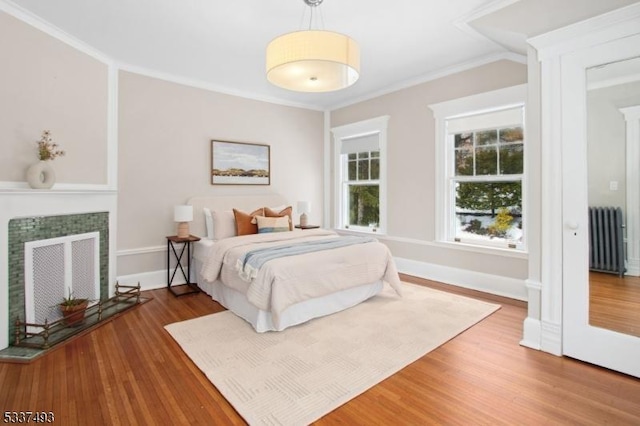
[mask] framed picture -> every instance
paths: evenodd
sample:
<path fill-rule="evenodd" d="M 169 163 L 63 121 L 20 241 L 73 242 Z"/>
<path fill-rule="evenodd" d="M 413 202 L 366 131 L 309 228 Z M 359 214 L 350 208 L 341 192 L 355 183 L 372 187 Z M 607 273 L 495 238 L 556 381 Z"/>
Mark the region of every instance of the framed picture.
<path fill-rule="evenodd" d="M 215 185 L 219 184 L 228 185 L 270 185 L 270 145 L 238 142 L 211 140 L 211 184 Z"/>

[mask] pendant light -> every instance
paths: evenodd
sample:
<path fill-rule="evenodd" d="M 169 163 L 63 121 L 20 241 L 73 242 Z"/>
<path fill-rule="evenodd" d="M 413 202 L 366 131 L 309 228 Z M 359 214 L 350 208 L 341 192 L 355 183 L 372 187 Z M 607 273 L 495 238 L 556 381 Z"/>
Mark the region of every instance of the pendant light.
<path fill-rule="evenodd" d="M 289 90 L 303 92 L 326 92 L 339 90 L 350 86 L 356 82 L 359 77 L 360 67 L 360 57 L 359 48 L 356 42 L 348 36 L 336 32 L 321 30 L 311 30 L 314 9 L 320 5 L 323 0 L 303 0 L 311 9 L 311 16 L 309 29 L 285 34 L 271 41 L 267 47 L 266 54 L 266 73 L 268 81 L 275 85 Z"/>

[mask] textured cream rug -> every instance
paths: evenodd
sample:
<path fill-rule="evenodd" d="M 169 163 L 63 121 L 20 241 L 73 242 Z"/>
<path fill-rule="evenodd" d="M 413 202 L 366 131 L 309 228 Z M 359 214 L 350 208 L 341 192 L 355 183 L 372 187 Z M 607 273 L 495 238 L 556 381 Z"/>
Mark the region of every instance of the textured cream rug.
<path fill-rule="evenodd" d="M 168 325 L 165 327 L 187 354 L 247 422 L 252 425 L 304 425 L 314 421 L 385 379 L 497 310 L 499 306 L 403 282 L 404 296 L 400 298 L 388 288 L 381 294 L 353 308 L 278 332 L 256 333 L 248 323 L 227 311 Z"/>

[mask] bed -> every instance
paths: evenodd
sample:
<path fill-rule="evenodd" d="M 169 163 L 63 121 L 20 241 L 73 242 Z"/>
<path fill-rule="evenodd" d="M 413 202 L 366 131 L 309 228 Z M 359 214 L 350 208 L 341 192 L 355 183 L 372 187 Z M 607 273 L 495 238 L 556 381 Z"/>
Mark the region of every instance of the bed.
<path fill-rule="evenodd" d="M 194 207 L 194 220 L 191 226 L 192 234 L 202 236 L 201 240 L 195 243 L 193 269 L 198 286 L 220 304 L 251 324 L 257 332 L 277 331 L 352 307 L 378 294 L 387 282 L 401 296 L 400 280 L 392 257 L 387 247 L 371 238 L 341 237 L 333 231 L 321 229 L 262 233 L 236 236 L 233 209 L 245 212 L 254 212 L 256 208 L 268 207 L 272 212 L 280 212 L 289 204 L 278 194 L 261 195 L 209 197 L 194 197 L 187 202 Z M 262 257 L 266 258 L 261 266 L 252 268 L 251 263 Z M 290 253 L 273 255 L 273 251 Z M 282 219 L 273 219 L 281 225 Z"/>

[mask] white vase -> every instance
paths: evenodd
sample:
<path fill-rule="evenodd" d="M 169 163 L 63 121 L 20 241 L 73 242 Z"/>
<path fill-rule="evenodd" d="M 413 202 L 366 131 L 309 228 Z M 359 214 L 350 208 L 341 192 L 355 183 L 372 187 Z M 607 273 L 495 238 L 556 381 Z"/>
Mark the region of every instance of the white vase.
<path fill-rule="evenodd" d="M 30 187 L 36 189 L 49 189 L 55 184 L 55 173 L 49 161 L 42 160 L 33 164 L 27 169 L 26 175 L 26 179 Z"/>

